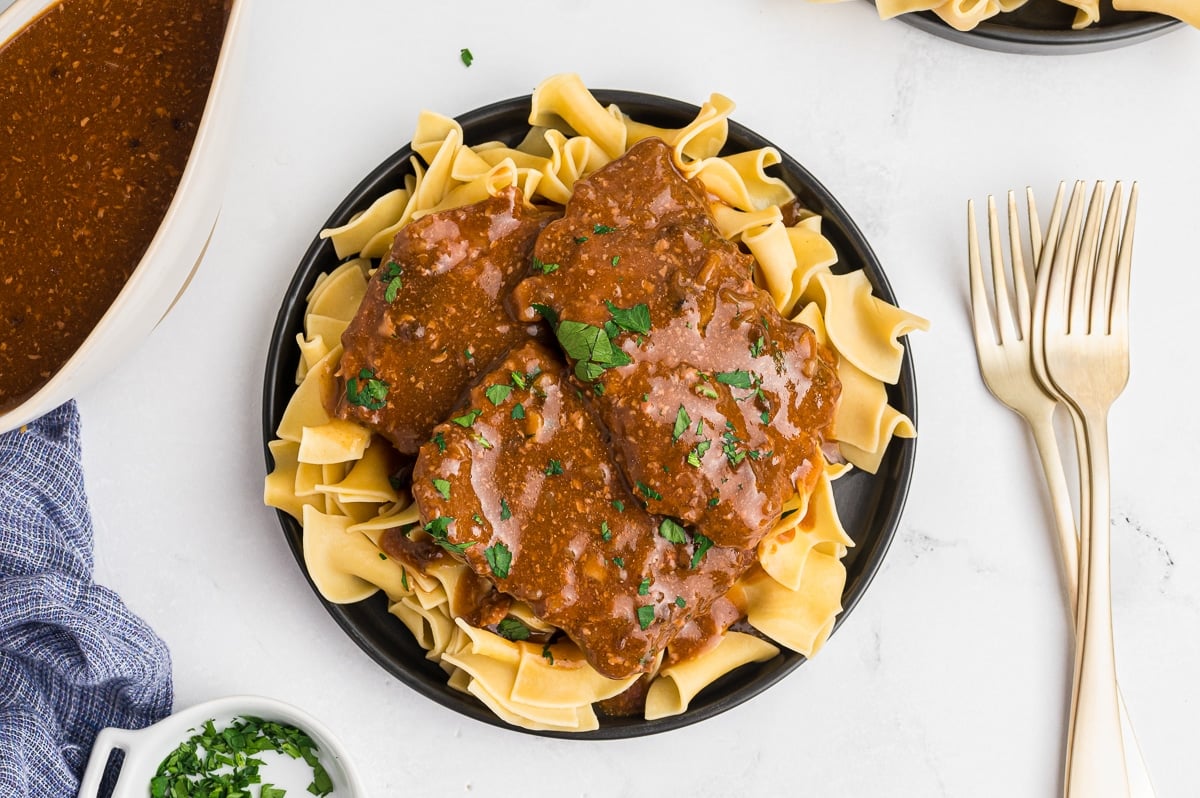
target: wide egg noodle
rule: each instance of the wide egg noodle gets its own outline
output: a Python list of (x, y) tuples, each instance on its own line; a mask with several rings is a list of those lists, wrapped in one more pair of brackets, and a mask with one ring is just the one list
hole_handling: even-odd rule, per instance
[(758, 545), (758, 560), (764, 571), (782, 586), (794, 591), (801, 589), (805, 566), (812, 552), (820, 552), (840, 559), (853, 542), (846, 532), (838, 516), (830, 478), (823, 472), (810, 498), (807, 510), (803, 515), (797, 513), (781, 521)]
[(373, 558), (378, 563), (378, 549), (361, 535), (346, 531), (352, 520), (346, 517), (323, 513), (307, 505), (303, 511), (303, 534), (302, 545), (305, 565), (311, 580), (326, 600), (337, 604), (357, 602), (369, 597), (380, 589), (375, 583), (357, 575), (354, 567)]
[(841, 607), (840, 601), (846, 578), (845, 568), (838, 557), (818, 551), (811, 551), (805, 563), (799, 590), (791, 590), (758, 568), (740, 582), (747, 600), (747, 622), (775, 642), (808, 657), (814, 656), (828, 638)]
[(286, 407), (276, 432), (279, 438), (301, 444), (304, 427), (321, 427), (331, 420), (326, 408), (331, 405), (338, 392), (335, 370), (340, 360), (342, 349), (340, 344), (310, 369)]
[(714, 93), (701, 107), (695, 118), (686, 126), (676, 129), (666, 129), (638, 122), (622, 114), (621, 119), (627, 129), (627, 148), (646, 138), (658, 137), (672, 148), (675, 165), (683, 172), (694, 162), (716, 157), (724, 146), (728, 136), (728, 118), (736, 106), (730, 98)]
[(1200, 5), (1193, 0), (1113, 0), (1114, 9), (1122, 11), (1141, 11), (1161, 14), (1177, 18), (1195, 27), (1200, 28)]
[(348, 322), (354, 317), (365, 295), (368, 283), (366, 274), (371, 262), (362, 258), (357, 258), (340, 265), (323, 284), (321, 289), (308, 303), (307, 313), (324, 316)]
[(355, 461), (362, 458), (371, 439), (371, 431), (358, 423), (332, 417), (328, 422), (314, 426), (304, 426), (301, 431), (300, 449), (298, 457), (301, 462), (322, 465)]
[(968, 31), (973, 29), (981, 22), (991, 18), (1000, 13), (1000, 4), (995, 0), (951, 0), (935, 7), (931, 10), (950, 26), (960, 31)]
[(714, 222), (722, 236), (732, 242), (738, 242), (746, 231), (750, 231), (782, 221), (782, 214), (778, 206), (772, 206), (760, 211), (741, 211), (733, 208), (723, 203), (718, 202), (710, 204), (710, 209)]
[(704, 688), (722, 676), (745, 664), (768, 661), (779, 653), (779, 648), (756, 636), (737, 632), (727, 632), (716, 647), (698, 656), (662, 669), (650, 686), (646, 697), (645, 718), (651, 720), (682, 714), (688, 707), (692, 699)]
[(300, 351), (300, 357), (297, 368), (295, 384), (300, 385), (311, 367), (324, 358), (330, 352), (330, 347), (326, 345), (324, 336), (320, 335), (316, 336), (310, 340), (306, 340), (304, 333), (297, 333), (296, 338), (297, 345)]
[(529, 125), (554, 127), (556, 119), (562, 119), (576, 134), (591, 138), (609, 158), (617, 158), (627, 150), (625, 125), (598, 102), (576, 74), (559, 74), (545, 80), (535, 90), (532, 97)]
[(427, 608), (411, 596), (406, 596), (389, 605), (389, 612), (401, 620), (413, 635), (420, 647), (426, 650), (426, 659), (440, 661), (455, 639), (456, 627), (448, 612), (444, 603)]
[(379, 230), (397, 223), (402, 217), (410, 198), (406, 189), (395, 189), (378, 198), (363, 212), (357, 215), (348, 223), (336, 228), (329, 228), (321, 231), (320, 238), (330, 238), (336, 254), (339, 260), (361, 252), (367, 243)]
[(613, 697), (625, 691), (639, 678), (640, 674), (621, 679), (611, 679), (601, 675), (586, 662), (581, 651), (572, 643), (564, 642), (547, 647), (551, 657), (544, 656), (542, 647), (527, 643), (518, 646), (520, 657), (511, 693), (512, 700), (525, 705), (552, 708), (578, 708)]
[(380, 258), (388, 252), (397, 232), (412, 219), (410, 210), (413, 206), (414, 193), (419, 177), (425, 170), (416, 157), (409, 160), (413, 167), (413, 173), (405, 176), (405, 189), (409, 198), (401, 218), (392, 224), (382, 228), (374, 233), (360, 251), (360, 256), (367, 258)]
[[(376, 436), (371, 438), (368, 446), (362, 455), (352, 466), (344, 478), (336, 483), (317, 485), (318, 489), (334, 496), (342, 503), (370, 503), (381, 504), (398, 502), (399, 496), (389, 480), (399, 464), (399, 457), (386, 441), (380, 437)], [(373, 511), (371, 518), (377, 517)]]
[[(945, 0), (876, 0), (876, 8), (881, 19), (889, 19), (904, 13), (928, 11), (942, 4)], [(824, 0), (815, 0), (819, 3)]]
[(304, 506), (311, 505), (321, 510), (325, 509), (324, 499), (315, 492), (305, 496), (298, 496), (296, 489), (297, 473), (300, 466), (297, 458), (299, 446), (296, 442), (281, 440), (273, 440), (267, 444), (275, 466), (265, 480), (264, 491), (264, 503), (287, 513), (298, 521), (302, 520)]

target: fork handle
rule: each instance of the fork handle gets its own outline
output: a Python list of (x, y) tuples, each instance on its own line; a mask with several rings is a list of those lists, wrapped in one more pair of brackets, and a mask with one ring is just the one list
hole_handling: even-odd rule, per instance
[(1118, 704), (1111, 613), (1109, 467), (1106, 412), (1082, 409), (1090, 486), (1090, 515), (1088, 527), (1081, 536), (1081, 588), (1077, 610), (1077, 644), (1074, 673), (1073, 703), (1069, 733), (1065, 795), (1069, 798), (1128, 798), (1129, 792)]

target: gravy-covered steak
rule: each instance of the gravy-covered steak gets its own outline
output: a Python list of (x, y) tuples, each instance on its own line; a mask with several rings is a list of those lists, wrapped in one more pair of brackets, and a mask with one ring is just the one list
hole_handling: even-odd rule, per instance
[(721, 547), (688, 532), (672, 519), (649, 514), (630, 492), (614, 463), (607, 437), (588, 409), (581, 391), (570, 381), (560, 355), (532, 341), (510, 353), (498, 367), (481, 378), (471, 390), (467, 402), (452, 419), (436, 427), (432, 439), (421, 447), (413, 475), (413, 491), (425, 529), (446, 549), (463, 558), (475, 572), (491, 580), (500, 591), (528, 603), (540, 618), (560, 628), (582, 649), (591, 665), (604, 676), (621, 679), (652, 668), (659, 653), (694, 616), (707, 610), (751, 563), (751, 552)]
[(502, 304), (514, 285), (526, 273), (534, 238), (552, 216), (525, 208), (520, 190), (514, 187), (475, 205), (430, 214), (402, 228), (372, 279), (359, 310), (342, 337), (344, 348), (339, 374), (343, 389), (334, 412), (338, 417), (363, 423), (390, 440), (401, 453), (414, 454), (437, 422), (443, 420), (474, 378), (507, 350), (537, 333), (537, 326), (513, 321)]
[(821, 467), (821, 446), (830, 431), (841, 391), (833, 355), (820, 346), (810, 328), (781, 318), (767, 294), (751, 283), (752, 258), (722, 237), (712, 221), (701, 184), (685, 179), (672, 164), (671, 151), (661, 140), (648, 138), (608, 165), (576, 183), (564, 217), (547, 226), (535, 245), (534, 274), (518, 285), (511, 298), (514, 315), (525, 322), (546, 316), (573, 368), (573, 380), (585, 390), (611, 434), (616, 460), (647, 509), (694, 526), (719, 545), (752, 548), (780, 517), (782, 503), (796, 490), (810, 489)]

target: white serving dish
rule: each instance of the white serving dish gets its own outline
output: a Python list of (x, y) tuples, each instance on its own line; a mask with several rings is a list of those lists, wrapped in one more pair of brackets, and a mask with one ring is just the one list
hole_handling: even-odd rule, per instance
[[(238, 98), (238, 84), (246, 53), (249, 0), (232, 0), (229, 18), (208, 99), (188, 161), (172, 201), (150, 245), (120, 293), (82, 344), (51, 379), (26, 400), (0, 415), (0, 433), (15, 429), (64, 403), (115, 367), (145, 339), (181, 296), (199, 266), (220, 211), (233, 143), (233, 120)], [(0, 43), (5, 43), (56, 0), (18, 0), (0, 14)]]
[[(104, 770), (111, 753), (118, 748), (125, 753), (111, 798), (145, 798), (149, 793), (150, 781), (167, 755), (187, 739), (208, 720), (214, 720), (218, 729), (228, 725), (234, 718), (247, 715), (292, 725), (306, 732), (317, 745), (319, 759), (330, 775), (334, 789), (330, 798), (364, 798), (367, 794), (348, 754), (327, 727), (305, 712), (286, 703), (260, 696), (232, 696), (206, 702), (176, 713), (149, 727), (135, 731), (113, 728), (103, 729), (97, 736), (81, 783), (79, 798), (94, 798), (98, 795)], [(287, 789), (289, 795), (308, 795), (301, 786)], [(265, 782), (272, 779), (269, 766), (261, 771)]]

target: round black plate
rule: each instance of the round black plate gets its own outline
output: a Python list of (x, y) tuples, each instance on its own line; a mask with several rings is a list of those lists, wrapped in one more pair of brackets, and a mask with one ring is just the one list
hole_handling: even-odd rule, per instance
[(1071, 27), (1076, 9), (1056, 0), (1032, 0), (1013, 12), (998, 15), (981, 23), (972, 31), (960, 31), (951, 27), (933, 12), (918, 12), (899, 15), (899, 20), (930, 33), (955, 42), (985, 49), (1011, 53), (1051, 55), (1093, 52), (1117, 48), (1154, 38), (1183, 25), (1180, 20), (1148, 12), (1114, 11), (1110, 0), (1101, 0), (1100, 21), (1082, 30), (1075, 30)]
[[(835, 482), (835, 494), (843, 524), (856, 543), (845, 559), (848, 574), (838, 626), (846, 620), (879, 568), (899, 520), (913, 470), (915, 441), (894, 439), (877, 476), (854, 471)], [(386, 599), (379, 594), (365, 601), (342, 606), (320, 600), (345, 632), (375, 661), (411, 688), (455, 711), (490, 724), (512, 729), (473, 697), (448, 688), (445, 672), (429, 660), (400, 621), (386, 612)], [(263, 438), (268, 470), (274, 466), (267, 446), (294, 390), (299, 356), (294, 338), (302, 330), (306, 296), (320, 272), (333, 270), (339, 262), (329, 241), (315, 238), (300, 262), (280, 308), (267, 356), (263, 409)], [(534, 732), (545, 736), (600, 739), (632, 737), (678, 728), (715, 715), (746, 700), (780, 680), (805, 660), (800, 654), (785, 651), (768, 662), (745, 666), (703, 690), (683, 715), (652, 721), (636, 718), (602, 718), (600, 730), (583, 733)], [(863, 269), (881, 299), (896, 301), (874, 253), (850, 218), (825, 188), (794, 160), (784, 154), (780, 174), (805, 207), (824, 216), (824, 232), (840, 254), (839, 270)], [(529, 96), (492, 104), (459, 117), (467, 143), (502, 140), (515, 146), (528, 130)], [(407, 146), (391, 156), (365, 178), (333, 212), (324, 227), (339, 227), (379, 196), (403, 184), (412, 150)], [(639, 93), (600, 90), (592, 93), (604, 104), (614, 103), (640, 121), (667, 127), (680, 127), (692, 120), (699, 109), (683, 102)], [(916, 421), (916, 396), (912, 359), (906, 352), (899, 384), (888, 389), (890, 403)], [(727, 148), (732, 152), (771, 145), (766, 139), (731, 121)], [(300, 568), (304, 569), (300, 526), (286, 513), (278, 512), (283, 531)]]

